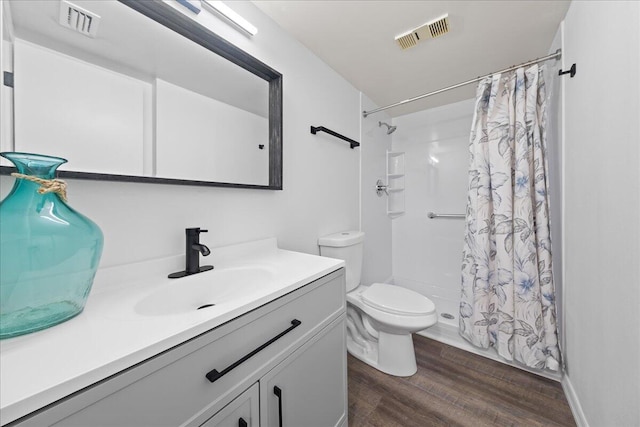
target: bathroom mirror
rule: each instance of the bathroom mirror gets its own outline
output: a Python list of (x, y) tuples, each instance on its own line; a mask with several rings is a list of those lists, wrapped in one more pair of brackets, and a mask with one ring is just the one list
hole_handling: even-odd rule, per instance
[[(268, 66), (215, 34), (180, 10), (182, 6), (161, 1), (106, 0), (11, 0), (5, 3), (5, 25), (4, 44), (10, 43), (13, 62), (12, 82), (13, 92), (14, 151), (34, 152), (67, 158), (69, 163), (60, 169), (60, 177), (106, 180), (273, 189), (282, 189), (282, 75)], [(2, 167), (5, 174), (12, 168)]]

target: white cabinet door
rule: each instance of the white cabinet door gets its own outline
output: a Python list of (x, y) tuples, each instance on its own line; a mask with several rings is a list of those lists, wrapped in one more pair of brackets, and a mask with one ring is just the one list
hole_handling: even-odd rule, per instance
[(320, 332), (267, 374), (260, 380), (261, 426), (266, 427), (328, 427), (344, 425), (347, 415), (346, 364), (345, 331), (345, 317), (340, 317)]
[(259, 427), (259, 389), (258, 382), (240, 395), (210, 419), (200, 426), (202, 427)]

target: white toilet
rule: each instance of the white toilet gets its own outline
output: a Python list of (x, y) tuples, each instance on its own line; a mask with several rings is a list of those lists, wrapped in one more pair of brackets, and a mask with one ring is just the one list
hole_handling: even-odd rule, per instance
[(318, 242), (321, 256), (345, 260), (346, 266), (347, 336), (347, 348), (349, 353), (366, 363), (387, 374), (404, 377), (413, 375), (417, 370), (414, 348), (411, 334), (431, 326), (438, 322), (434, 304), (428, 298), (414, 291), (394, 285), (375, 283), (369, 286), (360, 285), (363, 251), (364, 233), (359, 231), (348, 231), (321, 237)]

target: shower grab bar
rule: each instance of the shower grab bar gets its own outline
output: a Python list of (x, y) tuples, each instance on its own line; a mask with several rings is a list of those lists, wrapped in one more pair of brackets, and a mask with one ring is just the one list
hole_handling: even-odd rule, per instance
[(464, 219), (466, 215), (464, 214), (439, 214), (432, 212), (427, 212), (427, 217), (431, 219), (438, 218), (460, 218)]
[(329, 129), (322, 126), (317, 127), (311, 126), (310, 129), (311, 133), (315, 135), (318, 132), (325, 132), (333, 136), (341, 139), (348, 142), (350, 144), (350, 148), (353, 149), (356, 147), (360, 146), (360, 143), (354, 140), (349, 138)]

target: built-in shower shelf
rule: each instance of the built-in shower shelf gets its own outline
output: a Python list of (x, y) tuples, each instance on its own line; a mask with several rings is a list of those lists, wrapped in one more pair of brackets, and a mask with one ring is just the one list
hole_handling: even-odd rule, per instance
[(405, 152), (399, 152), (387, 151), (387, 175), (404, 176), (405, 170)]
[(387, 199), (387, 215), (394, 218), (405, 213), (405, 199), (404, 195), (405, 183), (405, 152), (399, 152), (387, 151), (386, 155), (387, 183), (388, 198)]

